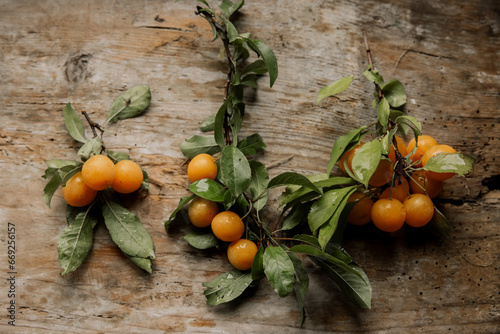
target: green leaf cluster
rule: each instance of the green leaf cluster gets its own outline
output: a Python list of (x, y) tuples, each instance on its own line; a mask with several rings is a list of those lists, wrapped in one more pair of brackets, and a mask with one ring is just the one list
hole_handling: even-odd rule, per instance
[[(113, 197), (113, 191), (107, 190), (98, 194), (95, 201), (86, 207), (78, 208), (68, 205), (66, 214), (68, 225), (60, 234), (57, 243), (58, 259), (63, 270), (61, 274), (65, 275), (79, 268), (91, 250), (93, 239), (93, 230), (101, 216), (113, 241), (132, 262), (145, 271), (152, 273), (152, 261), (155, 257), (154, 246), (152, 239), (136, 215), (118, 203)], [(92, 156), (98, 154), (105, 154), (115, 162), (131, 158), (126, 153), (107, 150), (104, 146), (102, 136), (104, 128), (93, 122), (85, 115), (94, 135), (91, 139), (87, 139), (83, 122), (69, 102), (63, 109), (64, 123), (69, 135), (75, 140), (82, 144), (77, 153), (81, 161), (54, 159), (46, 161), (47, 167), (43, 176), (48, 181), (43, 191), (43, 199), (49, 207), (53, 196), (59, 187), (64, 187), (67, 181), (82, 169), (83, 163)], [(112, 122), (137, 116), (144, 112), (149, 105), (151, 97), (148, 85), (140, 85), (130, 89), (116, 98), (108, 111), (106, 122)], [(141, 188), (145, 190), (149, 189), (149, 179), (146, 171), (142, 170), (144, 178)], [(96, 131), (101, 131), (100, 137)]]

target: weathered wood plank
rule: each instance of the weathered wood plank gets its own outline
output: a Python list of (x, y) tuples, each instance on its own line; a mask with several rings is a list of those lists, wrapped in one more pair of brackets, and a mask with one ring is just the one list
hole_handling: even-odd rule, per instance
[[(244, 301), (213, 308), (206, 307), (201, 284), (231, 268), (221, 253), (193, 251), (181, 237), (190, 229), (177, 221), (165, 232), (163, 222), (187, 191), (186, 167), (178, 146), (187, 136), (198, 133), (200, 121), (217, 110), (223, 98), (225, 63), (218, 58), (220, 44), (212, 42), (209, 24), (193, 14), (196, 1), (0, 1), (0, 178), (4, 193), (0, 206), (2, 257), (7, 264), (7, 222), (17, 224), (16, 333), (51, 333), (276, 332), (299, 333), (300, 318), (294, 296), (280, 299), (266, 282)], [(312, 285), (306, 301), (308, 316), (304, 328), (313, 332), (373, 332), (394, 333), (451, 332), (494, 333), (500, 321), (499, 239), (499, 164), (500, 17), (495, 1), (370, 1), (257, 1), (247, 1), (236, 25), (240, 31), (248, 31), (274, 48), (280, 67), (279, 79), (271, 90), (263, 77), (257, 94), (249, 94), (242, 136), (259, 132), (269, 148), (257, 158), (267, 164), (285, 160), (270, 171), (274, 175), (285, 171), (324, 172), (334, 140), (349, 129), (368, 123), (376, 117), (370, 107), (371, 86), (359, 80), (344, 94), (315, 105), (317, 92), (324, 85), (351, 73), (359, 77), (367, 64), (362, 34), (366, 30), (376, 65), (385, 78), (396, 77), (405, 84), (409, 98), (407, 112), (421, 120), (426, 133), (478, 158), (475, 172), (466, 178), (455, 178), (447, 182), (439, 204), (453, 226), (452, 240), (445, 243), (409, 229), (389, 237), (370, 228), (348, 230), (345, 246), (371, 278), (374, 296), (371, 311), (354, 308), (318, 269), (308, 262)], [(157, 249), (151, 276), (134, 267), (114, 246), (104, 226), (97, 226), (91, 255), (78, 271), (61, 278), (55, 240), (65, 226), (64, 202), (58, 191), (49, 210), (42, 201), (44, 161), (52, 158), (75, 159), (78, 146), (66, 133), (60, 112), (68, 101), (78, 110), (85, 109), (94, 120), (101, 122), (114, 98), (129, 87), (148, 82), (153, 92), (152, 104), (144, 116), (109, 126), (105, 135), (106, 146), (126, 152), (147, 169), (153, 182), (148, 197), (130, 204), (152, 236)], [(0, 324), (1, 332), (13, 332), (4, 316)], [(5, 286), (0, 301), (4, 311), (9, 303)], [(275, 203), (279, 192), (273, 192), (271, 200)]]

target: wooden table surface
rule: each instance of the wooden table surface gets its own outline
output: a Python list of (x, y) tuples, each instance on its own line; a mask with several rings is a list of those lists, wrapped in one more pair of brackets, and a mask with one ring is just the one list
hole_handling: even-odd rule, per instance
[[(219, 57), (220, 41), (212, 42), (210, 26), (194, 13), (197, 1), (162, 1), (0, 0), (0, 182), (2, 189), (0, 205), (1, 236), (0, 333), (153, 333), (178, 332), (227, 333), (498, 333), (500, 329), (500, 156), (500, 13), (497, 1), (466, 1), (258, 0), (246, 2), (236, 23), (240, 32), (248, 31), (271, 46), (279, 60), (279, 78), (271, 89), (264, 77), (256, 94), (249, 93), (242, 135), (260, 132), (268, 148), (257, 158), (265, 164), (277, 164), (270, 170), (271, 176), (287, 171), (305, 173), (324, 172), (334, 140), (349, 130), (375, 120), (370, 104), (373, 86), (363, 80), (355, 80), (353, 87), (338, 97), (315, 104), (320, 87), (353, 73), (358, 79), (367, 64), (362, 31), (368, 35), (375, 65), (386, 79), (397, 78), (405, 85), (408, 96), (407, 112), (421, 121), (426, 134), (478, 158), (474, 172), (467, 177), (449, 179), (438, 202), (453, 227), (448, 243), (419, 231), (415, 236), (407, 230), (389, 236), (367, 227), (346, 235), (345, 246), (370, 279), (373, 289), (372, 310), (356, 309), (321, 271), (308, 264), (311, 281), (306, 301), (307, 318), (302, 330), (295, 296), (280, 298), (264, 280), (254, 294), (241, 301), (215, 307), (206, 306), (201, 284), (232, 268), (222, 253), (196, 251), (183, 240), (187, 225), (177, 222), (166, 232), (163, 224), (182, 197), (188, 194), (185, 160), (178, 147), (184, 138), (199, 133), (200, 121), (217, 110), (223, 100), (226, 65)], [(103, 224), (96, 226), (93, 247), (87, 260), (77, 271), (62, 277), (56, 251), (56, 239), (66, 225), (64, 200), (58, 190), (49, 209), (42, 200), (44, 162), (52, 158), (75, 159), (79, 144), (70, 138), (63, 125), (62, 109), (70, 101), (77, 111), (86, 110), (94, 121), (103, 122), (112, 100), (128, 88), (145, 82), (151, 86), (152, 102), (145, 115), (110, 125), (105, 134), (106, 147), (127, 153), (147, 170), (153, 182), (148, 196), (130, 204), (153, 238), (157, 252), (151, 276), (136, 267), (116, 248)], [(8, 274), (8, 225), (16, 225), (16, 275)], [(12, 299), (15, 303), (15, 327), (9, 326), (8, 309)], [(275, 203), (280, 191), (271, 194), (271, 204)], [(7, 296), (13, 286), (16, 297)], [(276, 214), (274, 205), (266, 213)]]

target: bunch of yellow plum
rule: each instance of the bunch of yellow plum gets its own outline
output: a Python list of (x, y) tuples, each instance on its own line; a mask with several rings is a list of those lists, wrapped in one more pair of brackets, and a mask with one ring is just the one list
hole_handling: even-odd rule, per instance
[[(348, 217), (348, 222), (354, 225), (363, 225), (373, 221), (376, 227), (385, 232), (393, 232), (399, 230), (405, 223), (414, 227), (422, 227), (432, 220), (434, 213), (434, 206), (432, 199), (438, 196), (442, 190), (444, 181), (454, 176), (454, 173), (440, 173), (418, 169), (426, 165), (430, 158), (439, 154), (448, 154), (456, 152), (453, 148), (447, 145), (438, 144), (434, 138), (428, 135), (420, 135), (417, 142), (414, 137), (406, 146), (401, 137), (395, 136), (397, 149), (402, 157), (409, 156), (411, 160), (411, 165), (414, 171), (411, 175), (395, 175), (394, 167), (397, 157), (392, 144), (387, 159), (382, 159), (369, 181), (370, 185), (379, 189), (381, 191), (355, 192), (351, 195), (348, 202), (356, 202)], [(363, 143), (360, 143), (352, 149), (344, 154), (339, 161), (339, 167), (345, 173), (345, 167), (352, 169), (352, 161), (354, 156)]]

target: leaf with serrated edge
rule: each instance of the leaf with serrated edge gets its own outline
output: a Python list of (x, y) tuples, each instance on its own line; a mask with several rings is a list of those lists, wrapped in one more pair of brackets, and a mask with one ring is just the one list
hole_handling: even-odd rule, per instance
[(379, 164), (381, 157), (381, 153), (382, 147), (380, 142), (377, 138), (372, 141), (366, 143), (358, 149), (354, 156), (352, 160), (352, 172), (355, 177), (360, 183), (364, 184), (366, 188), (368, 188), (368, 184), (371, 177), (377, 168)]
[(90, 140), (85, 143), (79, 150), (77, 154), (82, 157), (87, 158), (91, 157), (92, 156), (100, 154), (102, 150), (102, 142), (100, 138), (96, 136)]
[(137, 216), (125, 208), (105, 197), (101, 209), (102, 211), (104, 220), (112, 239), (124, 253), (132, 257), (150, 258), (153, 259), (155, 258), (154, 246), (153, 241), (141, 222)]
[(86, 141), (83, 124), (80, 118), (76, 112), (73, 108), (68, 102), (63, 110), (63, 115), (65, 126), (68, 132), (72, 138), (84, 144)]
[(90, 212), (92, 205), (83, 211), (81, 211), (72, 219), (70, 224), (62, 231), (57, 241), (57, 249), (59, 262), (63, 271), (61, 274), (63, 276), (77, 269), (83, 262), (87, 256), (92, 246), (93, 240), (93, 228), (97, 222), (97, 218), (91, 215)]
[(219, 145), (216, 142), (213, 135), (205, 136), (193, 135), (181, 143), (180, 148), (183, 155), (189, 159), (193, 158), (197, 155), (202, 153), (206, 153), (212, 155), (220, 151)]
[(251, 271), (244, 272), (237, 270), (233, 270), (233, 271), (223, 274), (211, 281), (201, 284), (208, 289), (203, 292), (207, 299), (207, 305), (214, 306), (231, 301), (240, 296), (251, 284), (253, 280)]
[(280, 297), (285, 297), (292, 292), (295, 281), (293, 264), (285, 251), (280, 246), (269, 246), (264, 250), (263, 261), (265, 270), (264, 271), (271, 285)]

